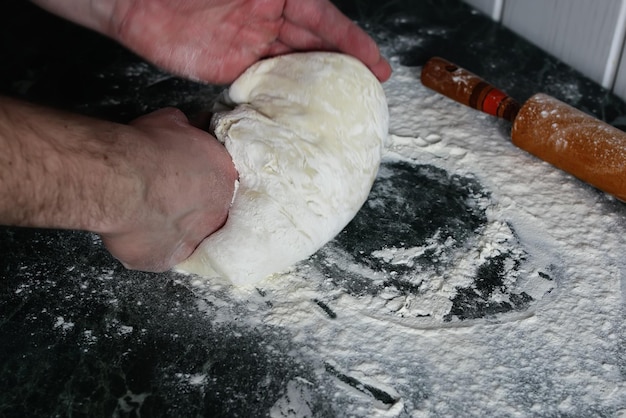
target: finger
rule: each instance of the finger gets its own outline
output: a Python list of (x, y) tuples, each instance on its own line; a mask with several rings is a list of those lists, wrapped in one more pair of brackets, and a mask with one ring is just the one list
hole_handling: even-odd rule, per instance
[[(306, 30), (286, 20), (280, 32), (279, 39), (294, 50), (314, 50), (337, 51), (338, 47)], [(379, 54), (379, 61), (369, 65), (370, 69), (381, 82), (389, 79), (392, 71), (390, 66), (386, 59)]]
[(319, 36), (314, 34), (310, 31), (287, 20), (285, 20), (279, 34), (279, 40), (290, 47), (295, 50), (337, 50), (336, 46), (328, 42)]
[(283, 55), (294, 51), (294, 48), (293, 48), (278, 40), (272, 43), (268, 48), (267, 53), (266, 51), (265, 57), (271, 57), (281, 55)]
[(202, 241), (202, 239), (198, 240), (192, 240), (193, 244), (189, 242), (180, 242), (173, 251), (170, 257), (167, 261), (168, 269), (180, 263), (189, 258)]
[(339, 51), (352, 55), (359, 59), (373, 71), (377, 71), (376, 75), (380, 79), (389, 77), (390, 69), (380, 54), (378, 47), (373, 39), (364, 31), (344, 15), (332, 4), (327, 0), (311, 0), (307, 1), (287, 0), (284, 13), (286, 18), (293, 24), (307, 30), (312, 34), (318, 36)]
[(173, 124), (180, 126), (189, 126), (189, 121), (186, 115), (179, 109), (171, 107), (168, 107), (157, 110), (131, 121), (130, 125), (141, 126), (153, 126), (151, 125), (159, 126)]
[(381, 56), (378, 63), (371, 66), (370, 67), (371, 70), (378, 79), (382, 82), (387, 81), (390, 77), (392, 73), (392, 68), (388, 61), (383, 57)]

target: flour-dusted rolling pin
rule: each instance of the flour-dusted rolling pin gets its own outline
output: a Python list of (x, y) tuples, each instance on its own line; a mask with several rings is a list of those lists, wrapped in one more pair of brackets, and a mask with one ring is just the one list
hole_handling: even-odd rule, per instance
[(513, 123), (511, 134), (512, 142), (517, 146), (592, 185), (626, 202), (626, 133), (541, 92), (533, 96), (521, 106), (512, 98), (472, 73), (456, 65), (441, 58), (436, 57), (429, 60), (422, 69), (421, 80), (424, 85), (461, 103), (484, 112), (507, 120)]

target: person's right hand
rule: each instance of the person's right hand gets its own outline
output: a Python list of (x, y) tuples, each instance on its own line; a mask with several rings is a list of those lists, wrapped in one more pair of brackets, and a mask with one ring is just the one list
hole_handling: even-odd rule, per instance
[(147, 271), (164, 271), (186, 259), (203, 239), (218, 229), (225, 223), (233, 196), (237, 173), (230, 156), (222, 144), (209, 134), (190, 125), (184, 114), (175, 108), (160, 110), (136, 119), (130, 124), (137, 134), (138, 144), (128, 148), (137, 155), (128, 155), (141, 180), (135, 196), (128, 196), (128, 210), (122, 218), (118, 219), (112, 229), (100, 234), (109, 251), (128, 268)]
[(164, 271), (186, 259), (203, 239), (221, 227), (226, 222), (238, 175), (229, 153), (213, 136), (190, 125), (183, 113), (176, 109), (163, 109), (141, 117), (127, 125), (110, 122), (47, 108), (0, 96), (0, 224), (27, 227), (70, 229), (90, 231), (100, 235), (110, 252), (128, 268), (149, 271)]

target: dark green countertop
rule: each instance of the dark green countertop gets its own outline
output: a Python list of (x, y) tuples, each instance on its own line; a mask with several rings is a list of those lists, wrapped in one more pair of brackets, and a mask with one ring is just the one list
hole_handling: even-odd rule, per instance
[[(222, 288), (215, 290), (214, 299), (201, 300), (185, 284), (185, 277), (174, 273), (154, 274), (127, 271), (111, 257), (96, 237), (85, 232), (4, 228), (0, 229), (0, 417), (120, 417), (265, 416), (291, 382), (305, 381), (311, 388), (306, 403), (315, 416), (345, 416), (344, 398), (334, 396), (336, 391), (355, 390), (378, 405), (382, 416), (408, 416), (408, 409), (395, 408), (402, 396), (406, 405), (418, 405), (438, 390), (417, 377), (409, 393), (397, 393), (383, 385), (372, 384), (309, 351), (304, 355), (288, 329), (260, 321), (253, 327), (241, 318), (252, 314)], [(123, 122), (162, 106), (176, 106), (191, 114), (206, 108), (222, 87), (195, 84), (163, 73), (107, 39), (56, 18), (21, 0), (4, 1), (0, 22), (0, 92), (81, 113)], [(542, 90), (621, 128), (626, 128), (626, 104), (601, 87), (460, 2), (451, 0), (371, 2), (353, 0), (335, 2), (374, 35), (399, 65), (417, 67), (436, 54), (471, 69), (521, 101)], [(461, 243), (486, 220), (485, 211), (467, 202), (490, 197), (477, 181), (433, 168), (414, 169), (400, 163), (390, 166), (396, 175), (394, 184), (380, 184), (372, 193), (384, 200), (391, 189), (397, 195), (410, 186), (429, 198), (411, 203), (412, 217), (391, 219), (373, 209), (364, 210), (334, 243), (356, 255), (396, 240), (426, 241), (437, 230), (444, 230)], [(506, 254), (486, 261), (476, 273), (475, 283), (480, 292), (459, 291), (452, 307), (439, 325), (445, 327), (448, 320), (474, 320), (509, 313), (524, 313), (533, 302), (531, 296), (511, 292), (509, 302), (495, 302), (479, 296), (505, 286), (505, 264), (523, 265), (523, 258)], [(324, 262), (325, 249), (310, 262), (324, 275), (335, 278), (334, 285), (356, 298), (382, 295), (382, 287), (362, 277), (357, 277)], [(331, 303), (316, 297), (311, 304), (312, 313), (332, 320), (338, 315)], [(616, 401), (613, 407), (589, 407), (571, 415), (612, 416), (625, 406)], [(409, 283), (390, 280), (384, 284), (408, 294), (415, 291)], [(531, 395), (519, 400), (519, 411), (530, 411), (536, 398)], [(272, 299), (259, 287), (257, 296), (268, 310), (272, 308)], [(398, 267), (381, 265), (362, 259), (371, 269), (403, 271)], [(611, 212), (624, 212), (620, 203), (604, 202)], [(425, 228), (413, 221), (419, 215), (431, 220)], [(542, 278), (549, 280), (553, 272), (546, 265)], [(467, 415), (480, 415), (480, 410), (467, 410)], [(622, 355), (622, 378), (626, 366)], [(424, 267), (446, 269), (445, 265)], [(226, 321), (219, 312), (228, 312)], [(423, 372), (417, 365), (414, 374)]]

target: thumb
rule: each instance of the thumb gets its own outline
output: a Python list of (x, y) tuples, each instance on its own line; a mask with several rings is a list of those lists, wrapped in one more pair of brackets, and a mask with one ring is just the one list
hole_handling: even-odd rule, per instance
[(130, 122), (131, 125), (136, 126), (140, 126), (165, 127), (173, 125), (183, 127), (187, 127), (190, 125), (189, 120), (185, 114), (179, 109), (171, 107), (163, 108), (142, 116)]

